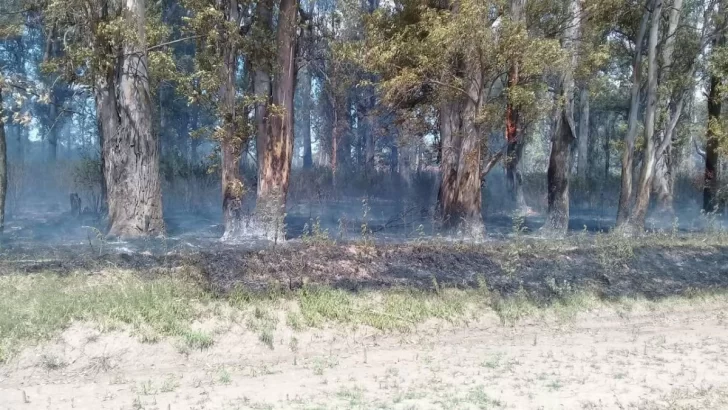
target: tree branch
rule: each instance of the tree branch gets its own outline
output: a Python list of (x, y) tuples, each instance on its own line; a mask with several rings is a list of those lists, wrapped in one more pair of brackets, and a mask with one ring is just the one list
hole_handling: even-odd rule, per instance
[(182, 42), (199, 38), (204, 37), (204, 35), (195, 35), (187, 37), (186, 37), (170, 41), (152, 46), (147, 48), (147, 52), (151, 51), (170, 45)]

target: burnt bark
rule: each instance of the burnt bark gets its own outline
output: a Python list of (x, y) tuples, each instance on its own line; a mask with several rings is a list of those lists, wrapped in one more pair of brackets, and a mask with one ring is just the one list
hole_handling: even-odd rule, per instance
[(3, 231), (5, 222), (5, 208), (7, 192), (7, 149), (5, 129), (5, 125), (3, 120), (4, 116), (2, 92), (2, 87), (0, 87), (0, 235)]
[(721, 82), (720, 78), (716, 75), (712, 75), (710, 81), (710, 86), (708, 98), (708, 124), (706, 136), (705, 162), (703, 196), (703, 210), (707, 213), (716, 211), (719, 206), (718, 195), (719, 183), (719, 142), (715, 132), (717, 123), (720, 117), (722, 106), (722, 98), (720, 90)]
[(137, 236), (161, 234), (165, 231), (162, 213), (161, 185), (159, 175), (159, 148), (156, 137), (152, 131), (152, 110), (147, 69), (145, 22), (145, 0), (126, 0), (123, 7), (123, 18), (131, 25), (137, 28), (136, 37), (127, 39), (122, 47), (121, 70), (119, 77), (117, 100), (119, 127), (117, 132), (110, 132), (104, 136), (104, 175), (106, 180), (110, 225), (109, 234), (113, 236)]
[(259, 183), (257, 208), (261, 211), (272, 216), (276, 225), (273, 232), (277, 240), (281, 232), (283, 216), (285, 212), (285, 202), (289, 184), (293, 146), (293, 130), (295, 77), (296, 29), (298, 6), (297, 0), (281, 0), (277, 34), (277, 52), (276, 71), (271, 102), (268, 109), (266, 149), (264, 153), (264, 162), (262, 168), (262, 177)]
[(559, 113), (556, 119), (547, 174), (548, 196), (548, 211), (544, 228), (556, 234), (565, 234), (568, 228), (569, 216), (569, 172), (571, 148), (575, 138), (573, 115), (574, 109), (574, 80), (573, 69), (576, 65), (577, 59), (576, 47), (574, 43), (580, 32), (581, 12), (580, 2), (576, 0), (571, 0), (570, 5), (571, 23), (565, 31), (562, 46), (570, 55), (570, 63), (562, 75), (560, 87), (560, 96), (563, 101), (563, 106), (559, 107)]
[(617, 227), (623, 227), (628, 223), (631, 209), (633, 186), (634, 150), (635, 141), (638, 129), (638, 116), (640, 108), (640, 98), (642, 55), (643, 43), (647, 30), (650, 14), (649, 9), (645, 8), (641, 22), (638, 34), (635, 40), (635, 53), (633, 57), (632, 68), (632, 84), (630, 94), (630, 107), (628, 117), (628, 130), (625, 136), (625, 142), (622, 157), (621, 185), (616, 224)]

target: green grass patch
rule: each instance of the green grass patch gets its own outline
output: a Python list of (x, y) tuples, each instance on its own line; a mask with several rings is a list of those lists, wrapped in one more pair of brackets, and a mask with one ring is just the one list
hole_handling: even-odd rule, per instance
[(129, 326), (144, 342), (154, 342), (161, 336), (174, 336), (187, 334), (189, 323), (200, 314), (200, 307), (212, 299), (206, 294), (193, 284), (171, 278), (144, 280), (126, 272), (114, 275), (92, 276), (78, 274), (65, 277), (54, 275), (12, 275), (0, 277), (0, 361), (4, 361), (25, 343), (49, 339), (74, 321), (87, 321), (99, 324), (103, 330), (115, 329), (122, 326)]
[[(311, 327), (338, 326), (366, 326), (385, 331), (405, 332), (430, 319), (458, 322), (494, 312), (504, 325), (513, 325), (524, 319), (549, 317), (559, 320), (571, 320), (580, 312), (603, 307), (624, 315), (634, 310), (676, 309), (683, 305), (702, 303), (728, 303), (728, 293), (721, 289), (686, 291), (681, 295), (653, 301), (638, 297), (604, 300), (594, 294), (575, 288), (569, 283), (547, 278), (545, 285), (551, 295), (548, 301), (539, 300), (522, 288), (506, 298), (489, 291), (484, 279), (478, 279), (475, 288), (459, 289), (442, 287), (433, 280), (433, 290), (416, 290), (408, 288), (373, 290), (356, 292), (320, 286), (306, 286), (302, 289), (271, 294), (246, 292), (241, 287), (224, 299), (219, 299), (192, 281), (168, 276), (152, 279), (144, 279), (127, 272), (112, 271), (104, 274), (59, 276), (49, 274), (0, 276), (0, 362), (6, 361), (25, 346), (52, 338), (75, 321), (94, 323), (103, 331), (118, 329), (128, 330), (142, 342), (155, 343), (166, 337), (176, 337), (178, 349), (183, 353), (210, 348), (214, 343), (213, 334), (191, 328), (193, 322), (213, 318), (217, 321), (236, 321), (244, 317), (247, 330), (255, 333), (260, 342), (272, 349), (277, 342), (283, 346), (286, 339), (276, 332), (282, 325), (299, 332)], [(50, 357), (44, 360), (43, 367), (50, 371), (64, 366)], [(290, 348), (295, 351), (298, 347), (298, 339), (291, 339)]]

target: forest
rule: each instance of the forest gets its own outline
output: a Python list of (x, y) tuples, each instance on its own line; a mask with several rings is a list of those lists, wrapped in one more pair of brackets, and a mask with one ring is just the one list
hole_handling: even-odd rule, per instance
[(215, 220), (211, 234), (232, 241), (245, 238), (281, 239), (324, 228), (362, 223), (364, 232), (399, 231), (410, 237), (416, 230), (479, 237), (516, 217), (543, 234), (563, 235), (569, 230), (619, 230), (629, 234), (664, 226), (701, 227), (700, 221), (725, 210), (727, 182), (721, 177), (728, 140), (721, 111), (728, 61), (725, 39), (727, 8), (720, 0), (395, 0), (391, 1), (309, 0), (4, 0), (0, 8), (0, 85), (3, 113), (0, 124), (0, 226), (7, 232), (22, 231), (41, 214), (56, 215), (56, 223), (68, 223), (69, 212), (109, 237), (152, 237), (185, 231), (184, 219)]
[(728, 409), (728, 119), (722, 113), (728, 93), (728, 0), (0, 0), (0, 409), (537, 409), (626, 410)]

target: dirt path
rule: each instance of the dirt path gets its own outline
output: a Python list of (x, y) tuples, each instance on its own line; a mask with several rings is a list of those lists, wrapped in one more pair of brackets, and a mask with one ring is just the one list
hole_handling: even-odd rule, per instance
[(654, 312), (591, 312), (566, 323), (537, 321), (506, 327), (490, 316), (459, 326), (433, 322), (405, 335), (385, 335), (368, 329), (293, 332), (287, 329), (273, 334), (272, 349), (241, 324), (205, 324), (216, 327), (215, 345), (202, 351), (186, 352), (170, 340), (144, 345), (135, 337), (118, 332), (100, 334), (92, 328), (75, 324), (53, 343), (30, 349), (0, 369), (0, 409), (337, 409), (360, 408), (427, 409), (431, 408), (592, 409), (728, 409), (728, 328), (725, 321), (726, 306), (704, 304)]

